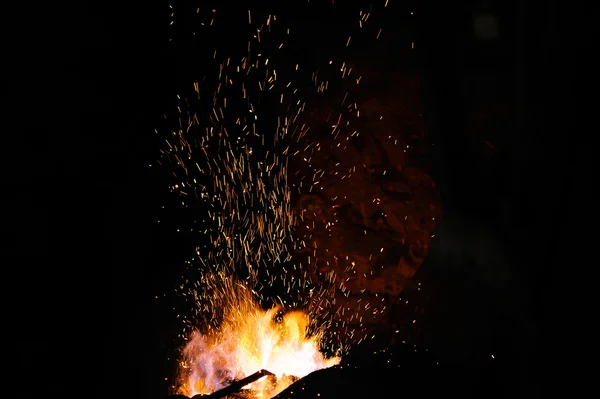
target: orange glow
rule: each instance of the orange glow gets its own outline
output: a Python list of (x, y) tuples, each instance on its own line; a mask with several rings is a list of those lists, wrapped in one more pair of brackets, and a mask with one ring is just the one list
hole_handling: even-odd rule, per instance
[(324, 331), (320, 330), (308, 335), (310, 319), (306, 312), (296, 311), (281, 314), (281, 308), (277, 307), (264, 311), (253, 298), (249, 291), (240, 285), (228, 285), (230, 292), (219, 292), (228, 300), (215, 302), (226, 306), (222, 311), (222, 321), (207, 333), (193, 332), (183, 351), (183, 358), (180, 364), (180, 385), (177, 393), (189, 396), (212, 393), (229, 385), (231, 381), (246, 377), (264, 368), (276, 375), (276, 380), (263, 378), (245, 387), (251, 391), (253, 397), (271, 398), (286, 388), (294, 381), (294, 377), (301, 378), (316, 370), (333, 366), (339, 363), (340, 357), (326, 359), (320, 351), (320, 342)]

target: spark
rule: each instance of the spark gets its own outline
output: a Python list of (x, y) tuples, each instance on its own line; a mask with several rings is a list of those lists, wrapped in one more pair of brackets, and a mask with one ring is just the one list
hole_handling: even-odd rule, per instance
[[(322, 162), (317, 154), (326, 146), (337, 151), (348, 151), (349, 145), (359, 138), (362, 125), (360, 107), (349, 88), (360, 83), (362, 78), (345, 60), (334, 57), (315, 67), (303, 64), (288, 51), (295, 46), (289, 32), (295, 31), (275, 15), (247, 10), (248, 24), (254, 26), (248, 38), (240, 34), (239, 41), (246, 54), (236, 56), (232, 49), (214, 48), (208, 50), (212, 60), (205, 75), (191, 83), (189, 97), (178, 95), (177, 111), (165, 118), (169, 127), (162, 132), (165, 145), (161, 149), (160, 163), (169, 169), (175, 179), (169, 187), (173, 194), (186, 199), (182, 206), (193, 208), (197, 215), (205, 213), (202, 219), (194, 220), (195, 228), (207, 243), (196, 247), (193, 258), (188, 261), (191, 278), (177, 291), (193, 303), (192, 316), (184, 316), (184, 337), (202, 326), (217, 330), (219, 317), (215, 312), (228, 306), (226, 295), (231, 286), (217, 284), (214, 279), (220, 276), (243, 276), (241, 289), (249, 291), (260, 303), (307, 310), (317, 328), (346, 331), (342, 334), (323, 335), (324, 347), (332, 353), (342, 354), (350, 346), (364, 340), (361, 311), (336, 302), (336, 290), (349, 297), (348, 276), (336, 271), (336, 266), (351, 264), (348, 274), (356, 275), (355, 262), (350, 259), (338, 259), (326, 243), (318, 246), (313, 236), (318, 232), (332, 233), (339, 229), (337, 215), (320, 215), (319, 205), (306, 204), (307, 210), (297, 211), (294, 200), (326, 191), (322, 177), (334, 176), (342, 180), (355, 179), (362, 166), (344, 164), (340, 161)], [(308, 138), (321, 121), (312, 119), (306, 111), (313, 96), (321, 96), (341, 86), (340, 111), (325, 117), (332, 131), (318, 143)], [(338, 44), (341, 52), (350, 45), (352, 35), (368, 36), (368, 27), (376, 18), (369, 12), (361, 12), (354, 33)], [(196, 15), (205, 18), (208, 33), (222, 22), (214, 19), (216, 9), (205, 14), (197, 8)], [(377, 315), (383, 313), (385, 306), (372, 302), (360, 305)], [(291, 58), (280, 58), (286, 50)], [(376, 39), (383, 31), (379, 27)]]

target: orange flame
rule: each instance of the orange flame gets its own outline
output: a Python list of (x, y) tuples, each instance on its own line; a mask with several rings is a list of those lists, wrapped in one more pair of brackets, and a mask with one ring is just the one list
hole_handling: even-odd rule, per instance
[(189, 396), (212, 393), (227, 386), (234, 380), (238, 380), (265, 368), (276, 376), (276, 381), (270, 381), (265, 377), (244, 388), (251, 390), (256, 397), (271, 398), (286, 388), (294, 381), (294, 377), (301, 378), (316, 370), (333, 366), (340, 362), (340, 357), (326, 358), (320, 351), (320, 344), (323, 334), (322, 329), (312, 334), (308, 334), (310, 319), (306, 312), (294, 311), (280, 315), (281, 308), (277, 307), (263, 311), (246, 289), (228, 293), (227, 308), (223, 309), (222, 320), (218, 327), (205, 334), (194, 331), (183, 351), (183, 359), (180, 364), (180, 385), (178, 393)]

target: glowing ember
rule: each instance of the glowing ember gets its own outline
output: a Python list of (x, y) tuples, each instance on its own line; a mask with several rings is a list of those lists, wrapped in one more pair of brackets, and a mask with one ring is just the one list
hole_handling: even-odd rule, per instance
[[(297, 28), (284, 25), (285, 18), (248, 10), (248, 35), (238, 33), (242, 45), (228, 49), (229, 40), (208, 49), (205, 58), (212, 60), (202, 67), (208, 73), (193, 83), (194, 92), (189, 99), (177, 94), (177, 110), (164, 118), (168, 121), (159, 166), (170, 165), (173, 179), (168, 186), (184, 208), (194, 208), (194, 219), (188, 228), (177, 229), (178, 234), (186, 232), (194, 240), (201, 237), (194, 257), (188, 261), (190, 273), (198, 271), (202, 276), (187, 278), (176, 291), (186, 300), (193, 300), (195, 314), (182, 316), (184, 336), (189, 339), (181, 353), (179, 376), (174, 391), (187, 396), (212, 393), (263, 369), (275, 374), (275, 380), (265, 377), (247, 386), (251, 396), (271, 398), (289, 386), (295, 378), (302, 378), (313, 371), (339, 364), (340, 358), (326, 358), (320, 351), (325, 344), (324, 327), (315, 325), (317, 317), (328, 328), (342, 329), (344, 333), (328, 336), (328, 349), (339, 354), (343, 349), (333, 350), (335, 345), (347, 346), (362, 339), (363, 318), (358, 312), (362, 306), (375, 316), (388, 306), (383, 297), (375, 304), (363, 302), (354, 309), (336, 301), (337, 294), (351, 295), (347, 285), (349, 269), (339, 275), (333, 266), (337, 259), (333, 251), (314, 237), (315, 222), (310, 223), (308, 213), (295, 207), (295, 198), (319, 191), (334, 204), (338, 196), (330, 196), (320, 178), (327, 174), (347, 181), (353, 173), (367, 165), (334, 161), (332, 156), (319, 163), (313, 153), (327, 147), (340, 151), (359, 146), (360, 114), (351, 89), (360, 83), (362, 77), (353, 75), (343, 53), (327, 58), (326, 64), (315, 67), (320, 60), (293, 59), (305, 50), (292, 47), (303, 38), (290, 35)], [(227, 12), (209, 8), (196, 8), (203, 43), (220, 43), (221, 32), (239, 24), (235, 18), (227, 22)], [(323, 95), (329, 86), (341, 88), (327, 99), (341, 99), (340, 113), (312, 116), (317, 105), (309, 103)], [(321, 142), (302, 140), (312, 127), (315, 131), (324, 122), (334, 128)], [(300, 311), (284, 312), (279, 306), (265, 311), (256, 300), (274, 299), (275, 291), (279, 303), (294, 308), (308, 309), (308, 314)], [(357, 8), (354, 14), (360, 24), (352, 25), (379, 38), (381, 31), (366, 30), (369, 13)], [(357, 43), (357, 32), (339, 43), (344, 49)], [(331, 237), (335, 222), (328, 223), (325, 228)], [(243, 284), (227, 277), (245, 275)], [(332, 264), (322, 253), (334, 254)], [(372, 192), (378, 206), (381, 201), (377, 192)], [(305, 163), (307, 169), (289, 170)], [(346, 255), (344, 259), (354, 267), (355, 262)], [(189, 327), (201, 328), (189, 334)], [(314, 41), (312, 34), (304, 40)]]
[(264, 368), (276, 375), (275, 381), (263, 378), (245, 387), (252, 392), (252, 396), (268, 398), (273, 397), (292, 383), (295, 378), (301, 378), (316, 370), (333, 366), (339, 363), (340, 357), (326, 359), (320, 351), (322, 329), (309, 334), (310, 319), (306, 313), (299, 311), (283, 313), (281, 308), (275, 307), (266, 311), (262, 310), (247, 290), (239, 290), (230, 293), (229, 305), (224, 311), (219, 327), (205, 334), (194, 331), (183, 351), (183, 359), (181, 363), (181, 384), (179, 393), (189, 396), (214, 392), (227, 386), (233, 381), (246, 377)]

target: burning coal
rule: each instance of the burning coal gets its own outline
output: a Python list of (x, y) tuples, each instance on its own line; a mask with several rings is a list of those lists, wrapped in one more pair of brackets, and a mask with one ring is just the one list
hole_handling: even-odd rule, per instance
[(231, 284), (224, 284), (230, 289), (218, 291), (218, 295), (224, 300), (218, 303), (226, 307), (215, 310), (223, 313), (220, 319), (204, 333), (194, 331), (182, 352), (183, 358), (180, 364), (180, 385), (178, 393), (189, 396), (212, 393), (225, 387), (262, 369), (270, 371), (275, 378), (262, 378), (246, 387), (257, 397), (271, 398), (289, 386), (295, 379), (303, 377), (316, 370), (333, 366), (341, 362), (339, 357), (327, 358), (319, 351), (324, 329), (312, 327), (309, 315), (302, 311), (285, 312), (279, 305), (264, 311), (254, 298), (251, 291), (241, 282)]

